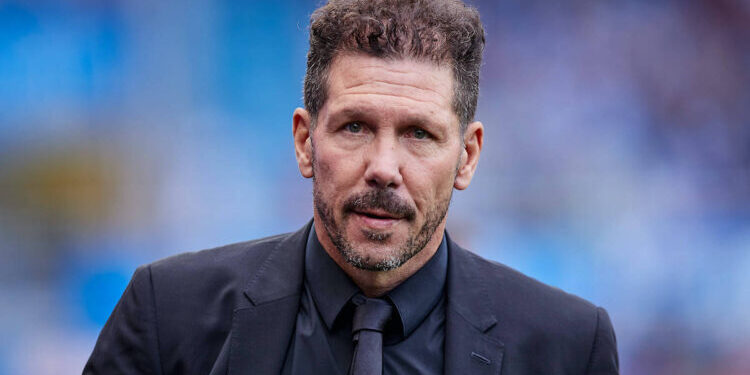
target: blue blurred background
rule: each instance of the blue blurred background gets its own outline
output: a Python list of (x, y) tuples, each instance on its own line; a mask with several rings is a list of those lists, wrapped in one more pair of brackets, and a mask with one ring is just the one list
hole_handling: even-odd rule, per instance
[[(464, 246), (606, 307), (617, 329), (623, 374), (750, 374), (750, 26), (750, 2), (742, 0), (627, 1), (487, 1), (475, 1), (486, 27), (487, 41), (478, 116), (486, 126), (485, 145), (477, 175), (468, 191), (455, 194), (448, 229)], [(317, 2), (217, 0), (190, 1), (0, 0), (0, 317), (0, 374), (79, 374), (101, 328), (137, 265), (178, 253), (295, 230), (311, 218), (311, 185), (298, 174), (291, 141), (291, 113), (301, 102), (309, 16)]]

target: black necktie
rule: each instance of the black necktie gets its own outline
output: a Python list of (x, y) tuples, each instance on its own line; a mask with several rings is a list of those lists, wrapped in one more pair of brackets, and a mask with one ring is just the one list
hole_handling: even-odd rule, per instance
[(353, 339), (355, 343), (355, 348), (349, 373), (351, 375), (382, 375), (383, 371), (382, 366), (383, 330), (386, 324), (390, 319), (393, 312), (393, 307), (389, 302), (382, 299), (369, 298), (359, 295), (352, 299), (357, 306), (355, 310), (352, 327)]

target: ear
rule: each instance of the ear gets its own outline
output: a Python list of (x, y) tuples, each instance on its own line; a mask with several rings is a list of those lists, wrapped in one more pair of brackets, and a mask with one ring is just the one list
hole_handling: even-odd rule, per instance
[(463, 190), (468, 187), (472, 179), (477, 166), (483, 143), (483, 126), (481, 122), (476, 121), (469, 124), (464, 134), (464, 147), (462, 151), (456, 177), (454, 183), (454, 187), (459, 190)]
[(293, 114), (293, 133), (295, 152), (298, 166), (303, 177), (309, 178), (313, 177), (312, 158), (311, 122), (311, 116), (307, 110), (300, 108), (296, 108)]

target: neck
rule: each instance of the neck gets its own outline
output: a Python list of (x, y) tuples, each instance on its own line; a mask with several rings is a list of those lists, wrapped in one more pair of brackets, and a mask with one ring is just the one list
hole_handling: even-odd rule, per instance
[(314, 215), (314, 224), (317, 237), (326, 252), (334, 261), (352, 280), (362, 291), (366, 296), (371, 298), (383, 296), (395, 288), (422, 268), (432, 257), (436, 252), (442, 240), (445, 227), (445, 217), (436, 230), (432, 237), (422, 250), (398, 268), (387, 271), (373, 271), (365, 270), (355, 267), (348, 263), (333, 244), (328, 235), (321, 221)]

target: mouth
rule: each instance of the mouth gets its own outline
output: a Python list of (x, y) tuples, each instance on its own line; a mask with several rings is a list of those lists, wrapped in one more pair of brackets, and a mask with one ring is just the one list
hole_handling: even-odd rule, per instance
[(403, 219), (402, 217), (394, 215), (382, 210), (371, 210), (358, 210), (353, 212), (354, 215), (363, 225), (372, 229), (380, 230), (387, 229), (393, 226)]
[(369, 209), (371, 210), (358, 210), (354, 213), (361, 215), (371, 218), (375, 219), (390, 220), (397, 220), (402, 218), (382, 210), (375, 210)]

